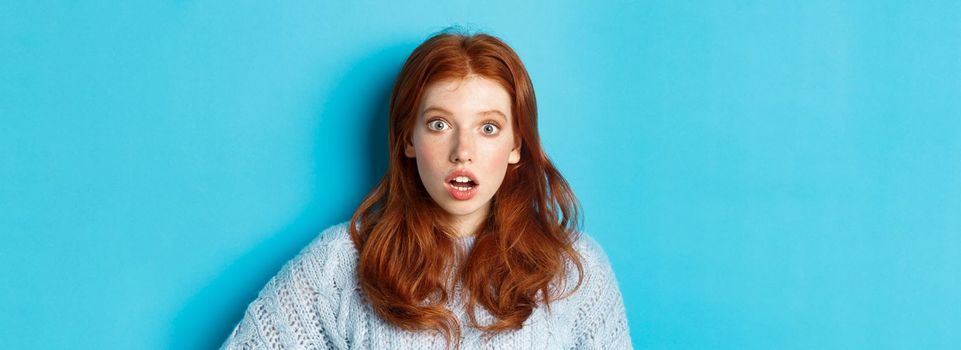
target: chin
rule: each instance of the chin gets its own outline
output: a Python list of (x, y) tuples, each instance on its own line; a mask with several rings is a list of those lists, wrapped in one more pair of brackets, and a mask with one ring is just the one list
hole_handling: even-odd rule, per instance
[(463, 203), (457, 203), (455, 204), (449, 204), (445, 206), (441, 206), (445, 211), (451, 215), (460, 216), (467, 215), (475, 212), (480, 209), (480, 206), (478, 205)]
[(485, 204), (490, 202), (490, 200), (485, 201), (481, 201), (477, 198), (473, 198), (472, 200), (466, 201), (449, 201), (439, 206), (449, 214), (455, 216), (460, 216), (472, 214), (482, 209)]

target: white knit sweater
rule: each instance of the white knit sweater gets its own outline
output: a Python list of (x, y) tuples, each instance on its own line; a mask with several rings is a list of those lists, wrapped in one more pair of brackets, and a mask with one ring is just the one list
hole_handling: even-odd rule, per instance
[[(349, 236), (348, 223), (343, 223), (327, 229), (282, 268), (278, 275), (273, 277), (247, 309), (245, 315), (223, 345), (222, 349), (445, 349), (445, 338), (436, 332), (425, 331), (413, 332), (402, 330), (382, 320), (365, 300), (360, 290), (356, 271), (358, 254)], [(536, 307), (521, 329), (497, 334), (489, 338), (481, 337), (484, 333), (469, 326), (460, 289), (454, 290), (448, 306), (459, 319), (463, 338), (457, 347), (461, 349), (621, 349), (632, 348), (622, 297), (606, 255), (599, 245), (585, 233), (574, 245), (583, 258), (585, 276), (581, 286), (572, 296), (551, 303), (549, 312), (545, 307)], [(476, 311), (480, 324), (488, 324), (494, 319), (481, 306)], [(568, 268), (568, 278), (576, 283), (576, 269)], [(473, 237), (461, 239), (469, 250)]]

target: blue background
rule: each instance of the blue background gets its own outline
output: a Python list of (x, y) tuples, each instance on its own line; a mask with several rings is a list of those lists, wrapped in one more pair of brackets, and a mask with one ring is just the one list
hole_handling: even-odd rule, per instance
[(386, 168), (385, 112), (392, 80), (409, 52), (430, 34), (454, 23), (502, 36), (527, 63), (538, 96), (544, 146), (575, 189), (585, 209), (585, 227), (607, 250), (624, 294), (634, 344), (639, 348), (680, 349), (947, 349), (961, 342), (961, 3), (889, 1), (684, 2), (672, 1), (597, 3), (452, 2), (372, 3), (185, 1), (119, 2), (113, 5), (74, 1), (4, 1), (0, 6), (0, 296), (0, 336), (4, 348), (197, 349), (217, 347), (267, 280), (321, 229), (345, 220)]

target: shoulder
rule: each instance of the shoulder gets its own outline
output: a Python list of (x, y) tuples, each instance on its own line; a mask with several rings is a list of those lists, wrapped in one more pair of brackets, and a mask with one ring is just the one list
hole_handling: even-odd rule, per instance
[(349, 226), (349, 222), (343, 222), (327, 228), (320, 233), (301, 251), (300, 255), (315, 258), (330, 258), (332, 254), (339, 257), (348, 256), (356, 256), (357, 252), (350, 235)]
[(574, 243), (574, 248), (580, 255), (585, 269), (585, 273), (601, 273), (611, 270), (608, 256), (603, 248), (597, 240), (590, 235), (584, 232), (579, 232)]
[(574, 260), (568, 259), (565, 264), (564, 278), (557, 280), (556, 291), (563, 297), (559, 298), (565, 303), (577, 303), (583, 301), (586, 295), (592, 293), (590, 290), (616, 288), (617, 284), (608, 256), (603, 248), (594, 237), (584, 232), (577, 232), (574, 236), (573, 247), (577, 254), (577, 259), (580, 264), (580, 270)]
[(248, 307), (244, 318), (235, 328), (223, 347), (229, 349), (254, 347), (287, 348), (298, 348), (308, 344), (313, 346), (326, 344), (338, 348), (347, 348), (346, 337), (352, 330), (352, 321), (364, 314), (364, 307), (357, 295), (356, 260), (357, 254), (350, 239), (347, 223), (342, 223), (328, 228), (319, 234), (293, 258), (288, 261), (260, 292), (257, 298)]
[(582, 278), (581, 283), (571, 296), (571, 302), (577, 303), (588, 301), (596, 301), (599, 294), (607, 295), (610, 291), (618, 291), (618, 283), (606, 251), (596, 239), (587, 233), (579, 232), (573, 245), (579, 255), (583, 276), (578, 276), (578, 271), (572, 262), (568, 262), (567, 273), (567, 282), (564, 286), (566, 291), (570, 291), (577, 284), (578, 277)]
[(346, 288), (353, 287), (356, 283), (357, 252), (350, 237), (347, 222), (331, 226), (321, 232), (293, 258), (287, 262), (281, 271), (271, 282), (279, 284), (288, 283), (299, 281), (327, 294), (340, 294)]
[[(574, 245), (580, 256), (584, 274), (582, 284), (575, 291), (563, 306), (566, 315), (572, 315), (562, 321), (571, 331), (573, 344), (578, 348), (631, 348), (623, 299), (619, 286), (607, 254), (597, 240), (585, 233), (580, 233)], [(573, 269), (571, 278), (576, 279), (577, 269)]]

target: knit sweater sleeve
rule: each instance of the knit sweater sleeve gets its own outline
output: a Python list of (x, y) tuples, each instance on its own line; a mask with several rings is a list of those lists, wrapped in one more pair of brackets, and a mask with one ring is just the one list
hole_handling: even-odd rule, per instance
[(328, 229), (285, 265), (277, 275), (273, 277), (261, 291), (256, 299), (248, 306), (242, 319), (220, 349), (279, 349), (300, 348), (323, 349), (345, 349), (349, 347), (347, 318), (353, 317), (348, 306), (357, 302), (350, 299), (352, 277), (347, 275), (351, 270), (348, 265), (356, 255), (349, 239), (345, 239), (346, 226), (342, 224)]
[(576, 315), (574, 323), (575, 349), (631, 349), (632, 347), (623, 299), (614, 274), (606, 254), (599, 244), (589, 236), (583, 234), (577, 244), (583, 258), (585, 273), (584, 279), (578, 302)]

